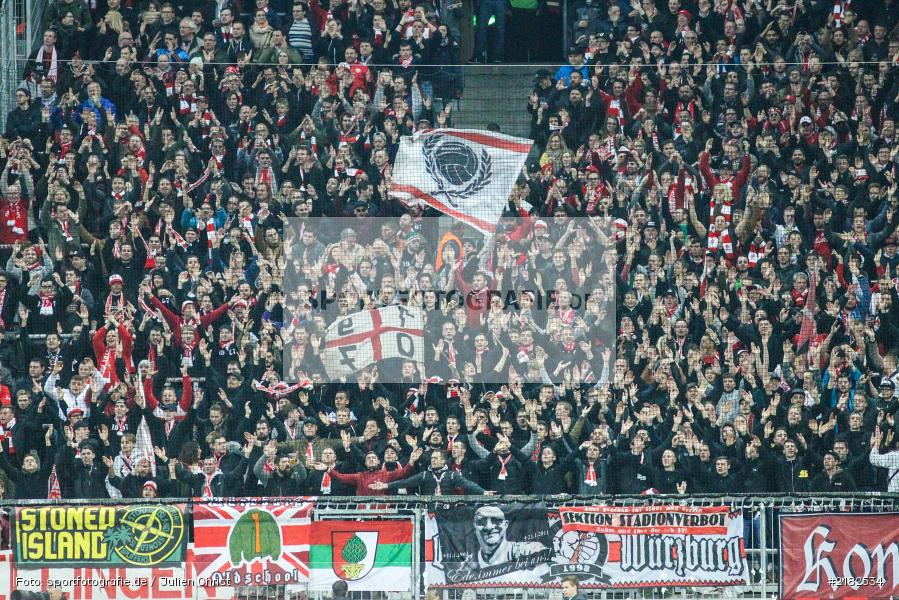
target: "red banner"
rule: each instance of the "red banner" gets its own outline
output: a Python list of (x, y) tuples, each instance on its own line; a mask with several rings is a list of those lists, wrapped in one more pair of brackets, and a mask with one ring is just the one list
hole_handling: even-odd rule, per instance
[(858, 600), (887, 598), (899, 594), (899, 513), (876, 514), (818, 514), (780, 515), (781, 597), (785, 599), (849, 598)]

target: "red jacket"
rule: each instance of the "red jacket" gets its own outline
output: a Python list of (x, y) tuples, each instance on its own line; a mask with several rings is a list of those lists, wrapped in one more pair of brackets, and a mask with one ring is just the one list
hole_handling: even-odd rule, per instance
[(708, 153), (702, 152), (699, 158), (699, 169), (708, 187), (713, 191), (716, 185), (720, 183), (728, 184), (731, 187), (733, 203), (735, 207), (739, 199), (741, 191), (748, 178), (751, 167), (751, 161), (748, 155), (744, 155), (741, 162), (741, 167), (732, 178), (722, 179), (716, 176), (709, 167), (709, 157)]
[[(193, 391), (191, 378), (187, 375), (182, 375), (182, 393), (178, 405), (181, 411), (175, 419), (182, 420), (191, 407), (193, 400)], [(143, 388), (146, 405), (151, 411), (155, 411), (159, 405), (159, 401), (155, 395), (152, 384), (152, 380), (148, 378), (143, 381)]]
[[(168, 324), (172, 331), (174, 341), (179, 347), (181, 344), (181, 330), (182, 326), (188, 324), (183, 318), (172, 311), (156, 297), (152, 296), (150, 299), (153, 306), (160, 310), (161, 314)], [(193, 322), (200, 330), (204, 330), (226, 313), (229, 308), (229, 304), (227, 302), (205, 315), (200, 316), (198, 322)], [(195, 345), (199, 338), (195, 337)]]
[(368, 470), (359, 473), (347, 474), (341, 473), (335, 469), (330, 470), (331, 477), (340, 483), (354, 485), (356, 488), (356, 495), (363, 496), (369, 496), (386, 495), (387, 490), (377, 490), (370, 487), (371, 483), (380, 482), (389, 483), (396, 480), (404, 478), (411, 471), (411, 465), (407, 465), (399, 469), (392, 471), (388, 471), (382, 468), (374, 471)]

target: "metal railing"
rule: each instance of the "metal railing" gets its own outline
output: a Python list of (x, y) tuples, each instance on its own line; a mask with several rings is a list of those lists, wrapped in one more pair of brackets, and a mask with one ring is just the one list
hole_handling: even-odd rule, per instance
[(0, 6), (0, 101), (0, 132), (5, 131), (7, 111), (11, 106), (16, 88), (19, 82), (19, 73), (16, 58), (16, 26), (15, 3), (11, 0), (4, 0)]
[[(777, 519), (780, 514), (825, 512), (874, 514), (899, 511), (899, 495), (869, 493), (845, 495), (823, 494), (806, 494), (790, 496), (713, 495), (677, 496), (661, 496), (581, 497), (565, 495), (541, 498), (529, 496), (486, 497), (482, 496), (424, 497), (319, 497), (311, 514), (312, 521), (335, 519), (407, 519), (413, 522), (412, 559), (413, 593), (367, 593), (356, 598), (401, 599), (422, 597), (429, 588), (424, 558), (424, 523), (430, 512), (462, 503), (476, 504), (542, 500), (550, 513), (562, 507), (583, 506), (688, 506), (692, 507), (725, 506), (743, 511), (744, 541), (750, 573), (750, 584), (728, 588), (699, 590), (687, 588), (591, 590), (588, 597), (607, 599), (656, 598), (776, 598), (778, 593), (780, 552)], [(512, 600), (557, 600), (559, 589), (492, 588), (485, 585), (474, 588), (443, 587), (435, 592), (445, 600), (505, 599)], [(253, 599), (276, 598), (299, 598), (322, 599), (331, 597), (325, 593), (272, 585), (239, 588), (235, 597)], [(98, 501), (68, 500), (52, 503), (56, 505), (103, 505), (141, 504), (143, 500), (107, 499)], [(0, 501), (0, 510), (7, 514), (16, 507), (52, 504), (45, 500)], [(167, 503), (184, 503), (187, 507), (187, 520), (192, 532), (192, 507), (208, 503), (197, 499), (165, 499)], [(231, 500), (217, 499), (214, 504), (246, 505), (266, 502), (258, 498), (236, 498)], [(7, 568), (8, 562), (0, 561), (0, 568)], [(10, 535), (3, 535), (3, 541), (10, 540)], [(9, 519), (4, 519), (4, 527), (8, 527)], [(278, 502), (291, 501), (281, 497)]]

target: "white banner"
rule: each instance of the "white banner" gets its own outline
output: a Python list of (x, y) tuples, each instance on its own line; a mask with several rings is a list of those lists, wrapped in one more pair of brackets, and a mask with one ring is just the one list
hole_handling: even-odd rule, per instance
[(424, 361), (424, 314), (421, 310), (397, 305), (383, 308), (358, 312), (343, 317), (331, 324), (326, 331), (321, 358), (329, 377), (335, 379), (350, 376), (362, 369), (385, 359), (404, 359), (420, 363)]
[(530, 140), (487, 131), (471, 130), (439, 129), (424, 131), (412, 137), (402, 137), (392, 176), (391, 194), (408, 204), (423, 203), (466, 223), (485, 233), (493, 233), (508, 200), (513, 186), (520, 174), (533, 142)]
[(539, 506), (513, 505), (495, 505), (482, 507), (458, 506), (436, 512), (426, 520), (426, 585), (440, 587), (557, 587), (566, 576), (577, 576), (583, 588), (714, 587), (746, 585), (748, 581), (748, 568), (743, 541), (743, 512), (725, 507), (658, 506), (612, 507), (607, 506), (561, 507), (558, 512), (539, 513)]

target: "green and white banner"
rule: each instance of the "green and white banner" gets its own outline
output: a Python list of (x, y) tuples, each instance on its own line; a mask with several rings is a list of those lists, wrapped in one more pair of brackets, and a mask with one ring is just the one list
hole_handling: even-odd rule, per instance
[(346, 581), (350, 591), (410, 591), (412, 587), (411, 576), (412, 546), (412, 523), (408, 521), (379, 520), (375, 521), (323, 521), (314, 523), (311, 533), (309, 566), (310, 570), (309, 589), (330, 591), (334, 582), (341, 580)]

